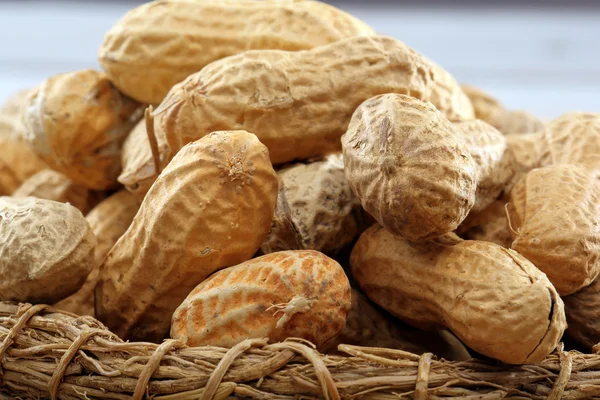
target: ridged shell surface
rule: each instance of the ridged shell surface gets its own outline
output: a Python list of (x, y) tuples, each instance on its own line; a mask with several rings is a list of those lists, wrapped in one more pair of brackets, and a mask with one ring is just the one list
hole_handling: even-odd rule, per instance
[(508, 200), (502, 198), (495, 201), (484, 210), (477, 213), (470, 213), (459, 228), (460, 234), (464, 239), (491, 242), (506, 248), (510, 248), (513, 240), (509, 228), (506, 207)]
[(251, 49), (305, 50), (357, 35), (371, 35), (375, 32), (363, 22), (334, 7), (318, 1), (278, 0), (248, 1), (154, 1), (131, 10), (107, 32), (98, 55), (100, 63), (110, 78), (123, 92), (144, 103), (159, 104), (173, 86), (213, 61)]
[(365, 210), (387, 229), (411, 240), (422, 240), (438, 236), (456, 229), (466, 216), (474, 204), (477, 179), (477, 170), (465, 143), (464, 134), (431, 104), (405, 95), (387, 94), (374, 97), (364, 102), (355, 112), (347, 132), (342, 136), (342, 142), (346, 177)]
[(93, 267), (85, 282), (77, 292), (55, 304), (54, 307), (80, 315), (86, 315), (95, 316), (95, 301), (94, 292), (98, 279), (100, 266), (104, 261), (108, 253), (118, 240), (128, 229), (139, 208), (139, 204), (136, 198), (126, 190), (122, 190), (106, 198), (91, 210), (85, 217), (97, 239), (97, 243)]
[(96, 243), (96, 239), (89, 225), (79, 210), (67, 204), (32, 197), (20, 198), (0, 197), (0, 275), (0, 300), (8, 300), (24, 302), (51, 304), (73, 293), (81, 286), (92, 268)]
[(496, 128), (505, 135), (512, 134), (523, 134), (539, 132), (544, 129), (544, 123), (541, 119), (529, 112), (524, 110), (500, 110), (490, 115), (487, 122)]
[(278, 181), (268, 157), (268, 150), (254, 135), (244, 131), (222, 131), (213, 133), (184, 147), (163, 171), (146, 196), (130, 227), (110, 251), (101, 269), (99, 282), (96, 291), (96, 314), (114, 332), (124, 338), (159, 341), (168, 335), (171, 315), (193, 288), (218, 269), (238, 264), (251, 258), (259, 248), (270, 227), (277, 195)]
[(509, 134), (505, 136), (508, 148), (513, 154), (514, 167), (516, 172), (512, 179), (508, 182), (505, 193), (509, 194), (516, 184), (530, 171), (541, 166), (542, 158), (546, 150), (546, 143), (542, 132), (518, 134)]
[(562, 296), (569, 295), (590, 284), (600, 274), (600, 183), (587, 171), (577, 166), (566, 164), (534, 169), (516, 185), (511, 194), (509, 209), (509, 215), (513, 233), (513, 240), (512, 248), (519, 252), (545, 273)]
[(189, 346), (212, 345), (230, 347), (245, 339), (266, 337), (275, 342), (284, 340), (289, 337), (297, 337), (309, 340), (320, 349), (342, 332), (351, 305), (350, 284), (341, 266), (335, 261), (318, 252), (306, 251), (283, 251), (259, 257), (217, 272), (195, 288), (177, 309), (172, 317), (171, 337), (185, 340)]
[(21, 140), (10, 139), (0, 137), (0, 195), (10, 195), (26, 180), (38, 172), (48, 168), (46, 164), (37, 156), (28, 144)]
[(532, 264), (513, 250), (503, 248), (492, 243), (475, 241), (462, 241), (453, 245), (447, 245), (431, 242), (416, 244), (394, 235), (375, 225), (364, 232), (352, 251), (351, 264), (353, 275), (363, 292), (374, 302), (402, 320), (422, 329), (448, 328), (470, 348), (482, 354), (510, 364), (537, 363), (556, 348), (566, 327), (563, 303), (550, 281)]
[(477, 87), (470, 85), (461, 85), (462, 90), (470, 100), (472, 104), (476, 118), (489, 123), (492, 115), (503, 111), (504, 107), (499, 100)]
[(29, 98), (24, 117), (25, 129), (25, 137), (37, 155), (52, 168), (64, 174), (76, 184), (92, 189), (101, 190), (117, 187), (117, 178), (121, 169), (121, 147), (127, 135), (141, 116), (142, 110), (139, 104), (118, 91), (103, 73), (91, 70), (81, 70), (73, 72), (56, 75), (46, 80)]

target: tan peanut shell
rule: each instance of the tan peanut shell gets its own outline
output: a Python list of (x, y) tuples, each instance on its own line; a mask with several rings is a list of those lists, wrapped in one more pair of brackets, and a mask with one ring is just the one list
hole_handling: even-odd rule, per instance
[(491, 242), (506, 248), (510, 248), (512, 243), (512, 238), (508, 222), (506, 206), (509, 201), (502, 198), (495, 201), (485, 209), (477, 213), (470, 213), (458, 230), (462, 238), (470, 240), (475, 240)]
[(23, 136), (24, 128), (22, 118), (24, 109), (27, 102), (27, 98), (31, 91), (31, 89), (23, 89), (10, 95), (0, 106), (0, 139), (23, 140)]
[(251, 258), (259, 248), (269, 229), (276, 201), (278, 186), (277, 176), (269, 160), (267, 148), (254, 135), (244, 131), (220, 131), (211, 134), (184, 147), (161, 173), (159, 179), (152, 185), (131, 225), (111, 250), (101, 268), (96, 294), (96, 316), (122, 338), (159, 341), (168, 335), (171, 315), (193, 288), (218, 269), (238, 264)]
[(474, 205), (477, 174), (474, 162), (465, 145), (464, 134), (430, 103), (426, 103), (412, 97), (396, 94), (387, 94), (374, 97), (361, 104), (352, 117), (349, 128), (342, 138), (342, 143), (346, 177), (365, 210), (387, 229), (411, 240), (422, 240), (438, 236), (456, 229)]
[(351, 308), (346, 319), (345, 327), (337, 338), (329, 344), (329, 352), (335, 352), (337, 345), (342, 344), (371, 347), (377, 347), (402, 350), (417, 354), (429, 352), (449, 360), (466, 360), (470, 358), (469, 352), (458, 339), (449, 337), (450, 332), (429, 332), (420, 330), (404, 324), (392, 317), (369, 302), (369, 300), (356, 289), (351, 290)]
[(292, 337), (307, 339), (320, 348), (324, 347), (342, 331), (351, 304), (350, 285), (343, 269), (337, 262), (316, 251), (302, 250), (278, 252), (256, 258), (217, 272), (194, 289), (172, 315), (171, 337), (184, 340), (190, 346), (212, 345), (226, 347), (231, 347), (245, 339), (266, 337), (275, 342)]
[(92, 267), (96, 242), (96, 238), (81, 212), (71, 205), (32, 197), (20, 198), (0, 197), (0, 283), (0, 300), (51, 304), (73, 293), (81, 286)]
[(322, 2), (305, 0), (221, 1), (166, 1), (162, 0), (142, 5), (130, 11), (107, 32), (98, 55), (100, 63), (110, 78), (123, 92), (144, 103), (159, 104), (173, 86), (213, 61), (251, 49), (305, 50), (353, 36), (374, 34), (373, 30), (364, 23), (344, 12)]
[(482, 354), (510, 364), (537, 363), (555, 349), (566, 327), (563, 303), (550, 281), (533, 264), (513, 250), (503, 248), (492, 243), (476, 241), (461, 241), (452, 245), (430, 242), (412, 243), (375, 225), (363, 233), (352, 251), (351, 262), (353, 276), (369, 299), (399, 318), (421, 329), (433, 330), (442, 327), (448, 328), (470, 348)]
[(512, 179), (509, 181), (505, 190), (505, 194), (509, 194), (512, 189), (516, 184), (520, 180), (530, 171), (541, 166), (542, 158), (546, 152), (546, 143), (542, 132), (536, 132), (536, 133), (514, 134), (505, 135), (508, 148), (512, 151), (514, 166), (516, 172)]
[(47, 169), (39, 172), (28, 179), (13, 193), (13, 197), (28, 197), (30, 196), (59, 202), (68, 203), (80, 210), (84, 215), (87, 214), (94, 199), (89, 190), (82, 186), (76, 185), (68, 178), (64, 175), (54, 170)]
[(97, 243), (93, 267), (86, 280), (79, 290), (68, 297), (55, 304), (54, 307), (80, 315), (95, 316), (95, 301), (94, 292), (98, 279), (100, 266), (104, 261), (108, 253), (122, 235), (126, 232), (139, 208), (139, 204), (135, 196), (125, 190), (121, 190), (106, 198), (92, 209), (85, 217), (97, 239)]
[(484, 210), (494, 202), (501, 194), (515, 174), (515, 162), (513, 153), (507, 146), (506, 139), (500, 132), (490, 125), (480, 120), (472, 120), (455, 124), (464, 134), (466, 146), (476, 166), (477, 178), (477, 187), (475, 195), (475, 202), (471, 211), (476, 213)]
[(500, 110), (490, 115), (486, 122), (488, 122), (504, 134), (514, 134), (531, 133), (541, 131), (544, 127), (544, 122), (533, 114), (524, 110)]
[(576, 164), (587, 168), (596, 173), (600, 171), (600, 113), (569, 112), (550, 122), (541, 134), (546, 145), (547, 146), (541, 157), (541, 166), (564, 164)]
[(184, 145), (217, 129), (244, 129), (254, 133), (269, 149), (271, 159), (274, 164), (309, 158), (340, 150), (340, 137), (345, 131), (355, 109), (364, 101), (375, 95), (386, 93), (404, 93), (423, 100), (429, 100), (451, 119), (471, 119), (474, 112), (455, 80), (438, 66), (401, 42), (384, 36), (358, 36), (309, 50), (294, 52), (275, 50), (259, 50), (249, 51), (211, 63), (175, 86), (154, 113), (156, 117), (155, 128), (158, 134), (163, 130), (171, 155)]
[(600, 341), (600, 279), (596, 279), (593, 283), (573, 294), (563, 297), (568, 325), (567, 334), (585, 347), (587, 351), (591, 351), (593, 346), (597, 345)]
[(26, 132), (25, 136), (37, 155), (52, 168), (64, 174), (76, 184), (92, 189), (101, 190), (117, 187), (117, 178), (121, 169), (121, 148), (126, 136), (140, 117), (142, 110), (139, 104), (119, 92), (103, 73), (91, 70), (81, 70), (73, 72), (56, 75), (48, 79), (30, 96), (24, 118)]
[(322, 160), (306, 164), (299, 163), (278, 171), (279, 182), (279, 190), (276, 208), (270, 230), (261, 247), (265, 254), (286, 250), (315, 250), (331, 255), (335, 255), (358, 236), (360, 228), (364, 225), (360, 203), (352, 191), (345, 177), (343, 160), (341, 154), (333, 154)]
[(48, 168), (46, 164), (37, 156), (28, 144), (21, 140), (0, 137), (0, 195), (10, 195), (26, 180), (38, 172)]
[(476, 119), (489, 123), (492, 115), (503, 112), (504, 108), (500, 101), (488, 93), (477, 87), (472, 85), (466, 85), (464, 84), (460, 86), (462, 90), (471, 101)]
[(597, 225), (600, 218), (600, 183), (587, 171), (577, 166), (566, 164), (535, 169), (529, 172), (512, 190), (509, 206), (509, 217), (512, 228), (513, 240), (512, 248), (519, 252), (545, 273), (562, 296), (569, 295), (590, 284), (600, 274), (600, 230)]

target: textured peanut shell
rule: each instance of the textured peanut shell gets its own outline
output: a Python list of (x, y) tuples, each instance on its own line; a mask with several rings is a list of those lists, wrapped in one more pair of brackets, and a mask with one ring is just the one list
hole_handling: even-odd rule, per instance
[(489, 123), (491, 121), (490, 117), (493, 115), (504, 111), (504, 107), (499, 100), (479, 88), (472, 85), (461, 85), (462, 90), (471, 101), (474, 111), (475, 117), (478, 119)]
[(0, 138), (15, 140), (22, 140), (24, 129), (22, 118), (27, 98), (31, 91), (31, 89), (24, 89), (12, 94), (5, 101), (0, 107)]
[[(157, 175), (152, 152), (146, 129), (146, 122), (143, 118), (134, 128), (127, 137), (123, 145), (122, 152), (122, 171), (117, 180), (141, 202), (156, 179)], [(160, 169), (164, 168), (168, 162), (166, 158), (168, 150), (166, 139), (160, 132), (155, 132), (160, 160)]]
[(86, 280), (79, 290), (68, 297), (55, 304), (54, 307), (80, 315), (95, 316), (95, 301), (94, 292), (98, 279), (100, 267), (110, 250), (127, 230), (139, 208), (139, 204), (136, 198), (126, 190), (122, 190), (106, 198), (91, 210), (85, 217), (97, 239), (97, 243), (93, 267)]
[(456, 229), (466, 216), (474, 204), (476, 187), (477, 171), (465, 144), (464, 134), (431, 104), (405, 95), (387, 94), (374, 97), (361, 104), (354, 114), (347, 132), (342, 136), (342, 143), (346, 177), (365, 210), (387, 229), (411, 240), (422, 240), (438, 236)]
[(519, 252), (545, 273), (562, 296), (569, 295), (590, 284), (600, 274), (600, 227), (598, 223), (600, 219), (600, 185), (594, 177), (585, 170), (576, 166), (566, 164), (535, 169), (529, 172), (513, 189), (508, 207), (513, 239), (512, 248)]
[(600, 342), (600, 279), (596, 279), (592, 284), (571, 295), (563, 297), (568, 325), (567, 334), (585, 347), (590, 352), (594, 346)]
[(213, 61), (251, 49), (305, 50), (353, 36), (374, 34), (373, 30), (364, 23), (344, 12), (322, 2), (302, 0), (224, 1), (157, 1), (142, 5), (130, 11), (107, 32), (98, 55), (100, 63), (110, 78), (123, 92), (144, 103), (159, 104), (173, 86)]
[(290, 337), (302, 338), (311, 341), (320, 349), (336, 337), (342, 330), (351, 305), (350, 284), (341, 266), (335, 261), (316, 251), (302, 250), (278, 252), (256, 258), (217, 272), (194, 289), (172, 315), (171, 338), (184, 340), (190, 346), (212, 345), (230, 347), (247, 338), (269, 338), (272, 342), (282, 341)]
[(500, 132), (490, 125), (480, 120), (473, 120), (455, 124), (463, 132), (466, 146), (476, 166), (477, 178), (477, 187), (475, 195), (475, 202), (471, 211), (476, 213), (484, 210), (498, 198), (515, 174), (515, 165), (514, 154), (507, 147), (506, 139)]
[(490, 115), (487, 121), (501, 132), (504, 134), (513, 134), (532, 133), (541, 131), (544, 127), (544, 122), (533, 114), (524, 110), (498, 110)]
[(79, 210), (67, 204), (32, 197), (20, 198), (0, 197), (0, 279), (0, 300), (51, 304), (75, 292), (83, 283), (92, 268), (96, 239), (89, 225)]
[(369, 347), (377, 347), (402, 350), (417, 354), (429, 352), (448, 360), (465, 360), (470, 358), (468, 351), (457, 338), (450, 338), (450, 332), (429, 332), (420, 330), (404, 324), (374, 305), (356, 289), (351, 290), (351, 308), (346, 319), (345, 327), (337, 338), (328, 345), (328, 353), (334, 352), (339, 344), (345, 344)]
[(512, 243), (512, 237), (509, 228), (506, 207), (508, 201), (502, 198), (495, 201), (483, 211), (476, 213), (470, 213), (461, 225), (458, 230), (464, 239), (491, 242), (506, 248), (510, 248)]
[(482, 354), (510, 364), (537, 363), (555, 349), (566, 327), (563, 302), (546, 276), (522, 256), (512, 250), (503, 248), (492, 243), (475, 241), (462, 241), (450, 246), (431, 242), (416, 244), (393, 235), (376, 224), (362, 234), (351, 254), (351, 264), (353, 275), (363, 291), (371, 300), (397, 317), (421, 329), (448, 328), (470, 348)]
[(512, 151), (513, 156), (514, 168), (516, 172), (512, 179), (509, 181), (505, 190), (505, 194), (509, 194), (516, 184), (530, 171), (541, 166), (543, 154), (547, 152), (547, 148), (545, 140), (543, 136), (543, 132), (535, 132), (537, 133), (514, 134), (505, 135), (508, 148)]
[(451, 119), (468, 119), (473, 117), (473, 111), (456, 82), (449, 74), (403, 43), (391, 38), (380, 36), (359, 36), (309, 50), (294, 52), (276, 50), (254, 50), (213, 62), (175, 86), (155, 112), (155, 130), (164, 132), (171, 153), (169, 158), (184, 145), (212, 131), (222, 129), (244, 129), (254, 133), (269, 148), (271, 160), (275, 164), (326, 154), (340, 149), (340, 138), (347, 128), (353, 112), (362, 102), (375, 95), (386, 93), (404, 93), (423, 100), (435, 100), (434, 105)]
[(324, 160), (307, 164), (299, 163), (278, 171), (279, 183), (279, 192), (273, 219), (270, 230), (260, 249), (266, 254), (286, 250), (315, 250), (331, 255), (335, 255), (358, 236), (360, 228), (364, 225), (360, 203), (352, 191), (345, 177), (343, 161), (341, 154), (332, 154)]
[(30, 196), (59, 202), (68, 203), (80, 210), (85, 215), (90, 210), (91, 203), (95, 200), (88, 189), (82, 186), (75, 185), (68, 177), (56, 171), (47, 169), (39, 172), (28, 179), (13, 193), (13, 197), (28, 197)]
[(593, 113), (571, 112), (563, 115), (549, 123), (543, 133), (541, 134), (547, 146), (541, 157), (541, 166), (564, 164), (577, 164), (585, 167), (597, 173), (600, 171), (600, 113)]
[(38, 172), (47, 169), (47, 165), (37, 156), (28, 144), (21, 140), (17, 140), (0, 137), (0, 195), (10, 195), (26, 180)]
[(268, 157), (268, 150), (254, 135), (244, 131), (223, 131), (213, 133), (183, 148), (162, 172), (158, 180), (152, 185), (131, 225), (111, 250), (101, 268), (99, 281), (96, 290), (96, 315), (116, 334), (126, 339), (159, 341), (168, 335), (171, 315), (193, 288), (218, 269), (238, 264), (251, 258), (259, 248), (269, 229), (277, 197), (278, 181)]
[(117, 187), (117, 178), (121, 169), (121, 148), (126, 136), (141, 116), (142, 110), (138, 103), (120, 93), (103, 73), (91, 70), (81, 70), (73, 72), (56, 75), (48, 79), (30, 96), (24, 117), (25, 129), (25, 136), (37, 155), (52, 168), (64, 174), (76, 184), (92, 189), (101, 190)]

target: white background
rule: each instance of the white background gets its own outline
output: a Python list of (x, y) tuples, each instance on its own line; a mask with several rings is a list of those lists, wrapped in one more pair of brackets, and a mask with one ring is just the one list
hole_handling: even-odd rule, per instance
[[(547, 119), (569, 110), (592, 111), (600, 112), (600, 7), (581, 8), (562, 6), (522, 7), (518, 2), (496, 7), (484, 2), (452, 7), (441, 1), (426, 8), (393, 1), (381, 3), (366, 0), (349, 2), (337, 1), (336, 5), (363, 19), (379, 32), (400, 39), (436, 61), (454, 74), (459, 81), (475, 84), (493, 93), (509, 107), (527, 109)], [(22, 1), (0, 1), (0, 102), (13, 91), (35, 85), (51, 74), (89, 67), (97, 67), (96, 53), (104, 34), (121, 15), (141, 1)]]

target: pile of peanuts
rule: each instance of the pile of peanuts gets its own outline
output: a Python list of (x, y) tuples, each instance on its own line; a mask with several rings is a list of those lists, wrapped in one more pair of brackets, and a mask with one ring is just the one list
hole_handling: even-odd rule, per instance
[(107, 32), (98, 55), (103, 72), (85, 69), (52, 76), (35, 88), (14, 94), (0, 112), (0, 300), (53, 304), (56, 308), (97, 318), (123, 339), (158, 342), (170, 336), (193, 346), (232, 346), (247, 338), (267, 337), (273, 342), (296, 336), (313, 342), (320, 351), (334, 351), (337, 343), (392, 347), (417, 352), (433, 351), (440, 357), (463, 359), (475, 354), (512, 364), (537, 363), (555, 349), (566, 333), (571, 341), (588, 350), (600, 336), (600, 224), (600, 114), (569, 112), (547, 123), (522, 110), (508, 110), (492, 96), (473, 86), (460, 85), (448, 71), (398, 40), (377, 34), (367, 24), (329, 5), (314, 0), (157, 0), (132, 9)]

